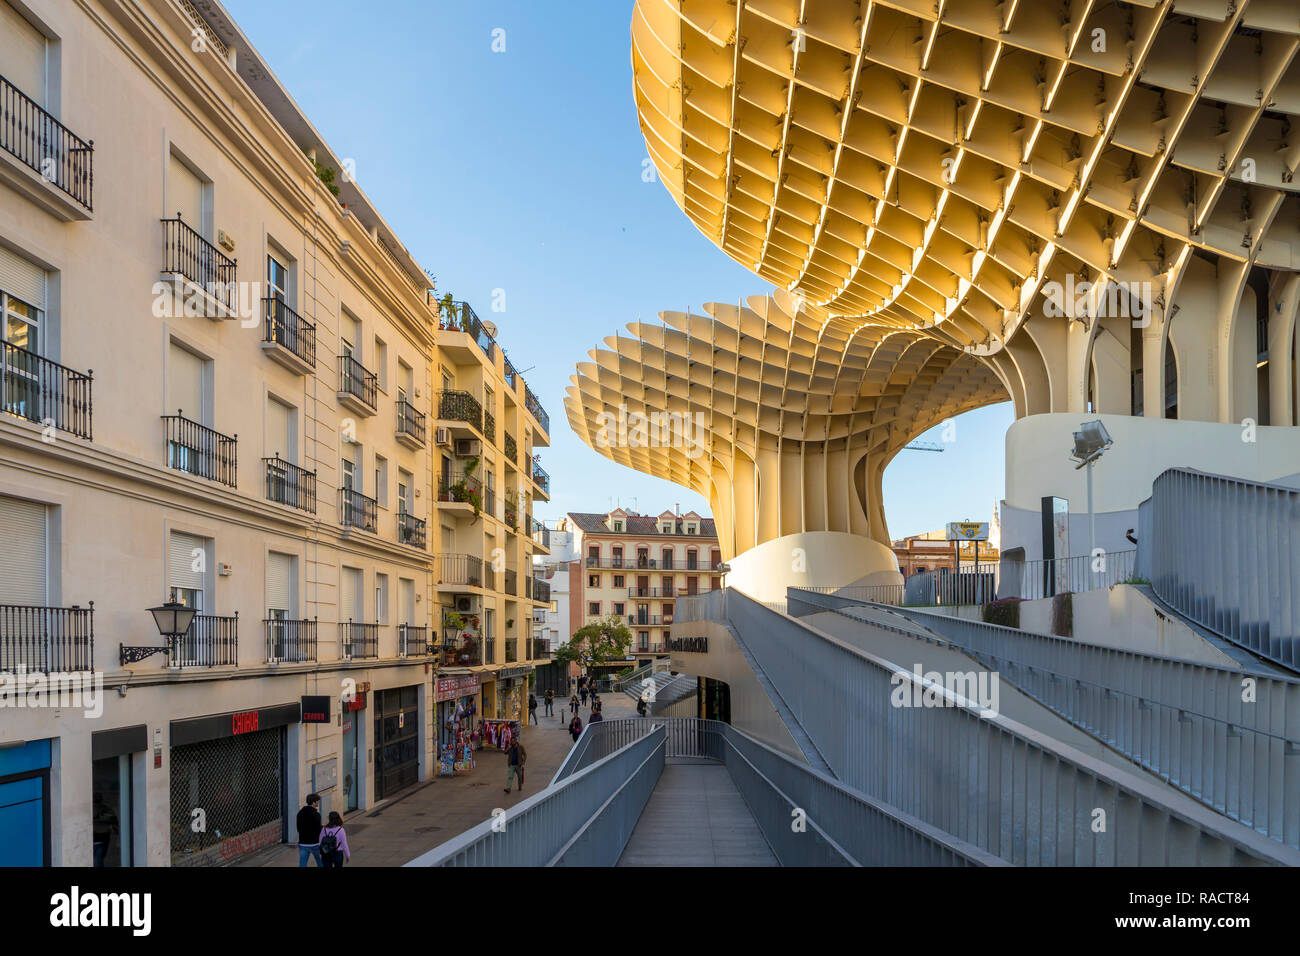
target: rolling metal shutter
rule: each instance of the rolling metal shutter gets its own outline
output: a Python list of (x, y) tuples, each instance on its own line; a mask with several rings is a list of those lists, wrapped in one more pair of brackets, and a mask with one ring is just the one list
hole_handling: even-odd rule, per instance
[(0, 245), (0, 290), (18, 298), (30, 305), (42, 310), (46, 309), (46, 272), (40, 267)]
[(194, 589), (200, 591), (204, 589), (207, 543), (205, 539), (189, 534), (173, 531), (170, 537), (169, 548), (168, 581), (170, 587)]
[(203, 385), (204, 361), (193, 353), (173, 343), (170, 347), (169, 362), (167, 373), (167, 399), (166, 414), (173, 415), (180, 409), (186, 418), (193, 422), (204, 423)]
[(273, 552), (269, 552), (267, 564), (267, 602), (268, 610), (285, 612), (288, 618), (296, 618), (296, 608), (293, 601), (294, 565), (294, 556)]
[(0, 532), (4, 539), (4, 546), (0, 548), (0, 604), (45, 606), (47, 599), (47, 508), (41, 504), (14, 498), (0, 497)]
[(341, 576), (340, 589), (340, 622), (354, 621), (359, 623), (363, 620), (360, 607), (361, 603), (362, 573), (359, 569), (343, 568)]
[(179, 212), (184, 222), (203, 236), (205, 227), (203, 213), (203, 185), (199, 178), (173, 153), (169, 161), (166, 191), (167, 203), (165, 218), (171, 218)]
[(4, 67), (0, 71), (6, 79), (39, 105), (45, 105), (46, 38), (4, 0), (0, 0), (0, 63)]

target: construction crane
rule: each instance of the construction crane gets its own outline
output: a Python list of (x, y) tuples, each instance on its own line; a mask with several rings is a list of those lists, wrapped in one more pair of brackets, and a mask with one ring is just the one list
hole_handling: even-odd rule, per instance
[(929, 442), (914, 441), (905, 446), (903, 450), (910, 450), (936, 452), (942, 453), (945, 449), (941, 444)]

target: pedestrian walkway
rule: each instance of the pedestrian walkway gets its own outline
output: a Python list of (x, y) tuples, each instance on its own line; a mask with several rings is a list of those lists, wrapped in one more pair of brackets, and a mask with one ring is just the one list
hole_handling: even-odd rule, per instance
[[(353, 866), (399, 866), (490, 817), (494, 808), (508, 808), (545, 787), (570, 751), (573, 742), (567, 729), (571, 716), (566, 703), (556, 699), (553, 718), (544, 716), (544, 702), (539, 700), (538, 724), (523, 729), (522, 740), (527, 753), (524, 790), (503, 793), (506, 776), (506, 754), (492, 748), (476, 752), (477, 767), (468, 775), (436, 777), (405, 790), (370, 809), (344, 815)], [(296, 842), (268, 848), (235, 861), (232, 866), (298, 866), (298, 852)], [(624, 695), (603, 694), (603, 714), (608, 719), (635, 717), (635, 704)], [(590, 716), (590, 707), (579, 710), (585, 727)], [(290, 841), (296, 839), (292, 818), (289, 823)]]
[(618, 866), (713, 866), (758, 867), (778, 865), (755, 820), (724, 765), (711, 760), (688, 758), (669, 758), (654, 790), (638, 821), (619, 861)]

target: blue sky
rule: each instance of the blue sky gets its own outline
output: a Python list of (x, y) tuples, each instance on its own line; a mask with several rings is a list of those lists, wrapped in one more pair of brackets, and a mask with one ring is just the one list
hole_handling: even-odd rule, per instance
[[(359, 5), (353, 0), (224, 0), (224, 4), (338, 156), (355, 160), (357, 181), (422, 265), (437, 277), (439, 294), (450, 291), (499, 326), (498, 339), (550, 413), (552, 447), (541, 452), (554, 500), (535, 509), (543, 521), (570, 511), (604, 511), (614, 503), (655, 514), (675, 504), (707, 514), (708, 502), (689, 490), (615, 464), (592, 451), (569, 430), (561, 399), (570, 374), (589, 349), (633, 320), (656, 320), (659, 310), (691, 308), (768, 292), (772, 286), (729, 258), (699, 233), (659, 183), (641, 179), (646, 150), (633, 104), (629, 40), (632, 0), (566, 0), (544, 4), (519, 0), (377, 0)], [(950, 519), (988, 518), (1003, 489), (1003, 436), (1013, 417), (1007, 404), (963, 415), (944, 454), (904, 451), (885, 473), (885, 509), (894, 537), (937, 528)], [(505, 53), (493, 53), (493, 30), (504, 30)], [(505, 290), (505, 312), (490, 309), (496, 289)]]

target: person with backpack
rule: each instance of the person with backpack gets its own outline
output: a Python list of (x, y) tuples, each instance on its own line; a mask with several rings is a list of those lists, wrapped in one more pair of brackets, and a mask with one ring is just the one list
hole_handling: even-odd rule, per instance
[(529, 720), (531, 724), (537, 724), (536, 713), (538, 703), (535, 695), (530, 693), (528, 703)]
[(577, 714), (575, 709), (575, 713), (569, 725), (569, 731), (575, 744), (578, 740), (582, 731), (582, 722), (580, 718)]
[(325, 868), (342, 868), (345, 859), (350, 861), (350, 849), (347, 842), (346, 834), (341, 816), (337, 811), (330, 811), (328, 819), (328, 824), (321, 830), (320, 839), (320, 849)]
[(548, 687), (544, 695), (545, 713), (546, 716), (553, 716), (554, 690)]
[(314, 858), (318, 867), (324, 866), (320, 849), (320, 835), (322, 827), (319, 806), (321, 799), (318, 793), (307, 794), (304, 807), (300, 809), (296, 819), (299, 849), (299, 868), (306, 867), (309, 857)]

